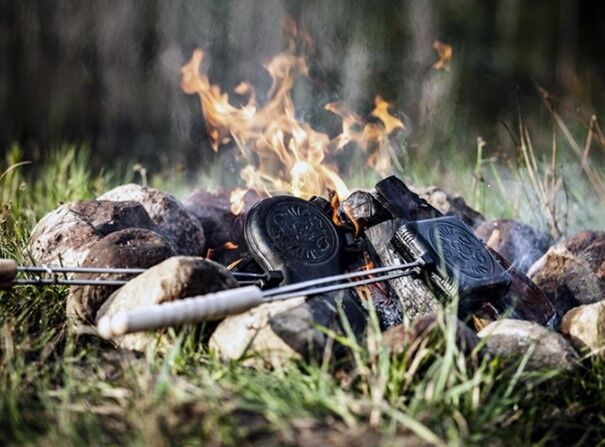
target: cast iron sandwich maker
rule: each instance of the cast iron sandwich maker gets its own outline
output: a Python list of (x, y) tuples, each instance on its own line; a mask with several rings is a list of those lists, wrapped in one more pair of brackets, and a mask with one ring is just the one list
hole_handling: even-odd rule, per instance
[[(244, 234), (251, 255), (262, 269), (274, 277), (282, 278), (281, 286), (343, 273), (344, 269), (342, 242), (343, 235), (331, 221), (329, 214), (324, 208), (312, 202), (289, 196), (274, 196), (260, 202), (249, 211), (245, 221)], [(361, 334), (365, 328), (366, 322), (365, 312), (350, 289), (321, 295), (306, 301), (315, 323), (327, 327), (333, 327), (342, 332), (343, 328), (338, 309), (342, 308), (355, 334)], [(276, 316), (271, 321), (272, 330), (288, 343), (297, 339), (290, 334), (299, 326), (290, 324), (288, 320), (296, 314), (296, 309)], [(325, 340), (313, 340), (312, 349), (322, 350)], [(291, 346), (299, 352), (305, 351), (303, 346)]]
[[(334, 225), (331, 219), (329, 206), (322, 206), (322, 201), (308, 201), (288, 196), (275, 196), (264, 200), (253, 207), (246, 218), (244, 235), (252, 257), (265, 274), (281, 279), (280, 286), (343, 273), (347, 265), (344, 234), (341, 228)], [(391, 242), (401, 256), (403, 262), (422, 260), (424, 265), (421, 278), (437, 296), (444, 298), (457, 296), (467, 304), (486, 297), (496, 297), (507, 292), (511, 281), (508, 274), (463, 221), (455, 217), (438, 217), (404, 223), (395, 233)], [(356, 334), (364, 330), (366, 318), (365, 311), (352, 291), (346, 290), (309, 299), (307, 303), (311, 307), (315, 322), (328, 326), (338, 320), (335, 310), (340, 304)], [(274, 330), (281, 331), (287, 330), (288, 325), (272, 324)]]

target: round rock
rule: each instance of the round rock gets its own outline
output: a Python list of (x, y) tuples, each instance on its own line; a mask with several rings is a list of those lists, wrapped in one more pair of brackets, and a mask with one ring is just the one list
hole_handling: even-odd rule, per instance
[(156, 189), (133, 184), (126, 184), (113, 189), (102, 195), (98, 200), (124, 201), (126, 200), (139, 202), (148, 213), (156, 227), (157, 231), (172, 243), (178, 254), (195, 256), (204, 254), (205, 244), (204, 232), (199, 222), (184, 207), (174, 196)]
[(120, 202), (88, 200), (69, 203), (62, 205), (42, 218), (35, 227), (30, 238), (26, 251), (36, 263), (50, 265), (78, 266), (82, 263), (88, 254), (90, 243), (96, 241), (113, 232), (131, 227), (150, 229), (154, 226), (148, 214), (140, 204), (135, 202)]
[[(157, 233), (150, 230), (130, 228), (112, 233), (88, 246), (88, 255), (82, 265), (88, 267), (139, 268), (149, 268), (176, 254), (167, 240)], [(94, 321), (98, 309), (117, 288), (108, 286), (73, 286), (67, 301), (67, 315), (72, 322), (88, 324)], [(99, 279), (126, 280), (131, 279), (133, 275), (121, 274), (103, 274), (87, 275), (81, 274), (74, 276), (78, 279)]]
[(486, 245), (499, 253), (512, 264), (511, 265), (521, 272), (526, 273), (534, 262), (544, 255), (552, 243), (552, 239), (547, 233), (541, 232), (528, 225), (509, 219), (498, 219), (482, 223), (475, 231), (477, 235)]
[(203, 228), (206, 239), (206, 246), (208, 250), (208, 257), (226, 265), (245, 256), (248, 251), (243, 233), (243, 224), (248, 211), (257, 203), (263, 199), (263, 195), (254, 190), (247, 190), (242, 197), (242, 211), (237, 214), (233, 213), (230, 200), (231, 190), (222, 189), (217, 192), (211, 192), (198, 190), (189, 195), (183, 202), (188, 212), (195, 216)]
[(605, 358), (605, 300), (595, 303), (581, 306), (574, 308), (567, 312), (563, 318), (561, 326), (561, 332), (570, 338), (571, 342), (576, 348), (597, 353), (603, 358)]
[[(286, 360), (300, 358), (317, 361), (321, 360), (328, 345), (328, 336), (320, 328), (329, 328), (344, 336), (344, 331), (341, 325), (337, 302), (341, 302), (343, 314), (348, 320), (353, 333), (358, 337), (362, 337), (366, 326), (366, 314), (350, 296), (342, 295), (342, 301), (335, 295), (320, 295), (308, 299), (298, 298), (265, 304), (239, 315), (229, 316), (219, 324), (210, 339), (210, 345), (223, 359), (237, 359), (248, 356), (247, 364), (267, 362), (274, 367), (279, 367)], [(331, 347), (334, 358), (340, 358), (346, 354), (347, 349), (338, 343)]]
[(489, 354), (505, 358), (519, 359), (526, 355), (530, 349), (532, 350), (526, 367), (531, 370), (550, 369), (563, 369), (570, 370), (576, 367), (579, 362), (578, 354), (563, 336), (536, 323), (522, 320), (503, 319), (491, 323), (477, 334), (481, 339), (485, 338), (486, 348)]
[(583, 231), (551, 247), (544, 256), (537, 261), (529, 270), (528, 275), (547, 295), (555, 306), (559, 315), (563, 315), (572, 308), (582, 304), (589, 304), (605, 299), (605, 232)]
[(206, 246), (209, 248), (216, 248), (228, 242), (235, 242), (232, 237), (231, 232), (231, 228), (236, 217), (232, 212), (230, 207), (229, 192), (223, 189), (217, 193), (199, 190), (192, 193), (183, 200), (183, 204), (187, 211), (197, 218), (203, 228), (206, 239)]
[(485, 221), (485, 217), (469, 206), (461, 196), (457, 195), (451, 195), (439, 188), (434, 186), (421, 188), (411, 186), (410, 189), (443, 214), (447, 216), (458, 216), (468, 225), (475, 228)]
[[(104, 316), (113, 315), (120, 311), (158, 304), (188, 297), (207, 294), (238, 287), (238, 283), (229, 271), (221, 265), (203, 258), (175, 256), (168, 259), (144, 272), (113, 293), (100, 308), (96, 316), (97, 320)], [(141, 351), (146, 349), (149, 345), (158, 339), (157, 334), (151, 333), (133, 333), (115, 339), (114, 343), (122, 348)]]
[[(389, 328), (382, 335), (384, 344), (390, 348), (393, 352), (398, 353), (403, 352), (404, 348), (419, 340), (428, 336), (435, 331), (439, 330), (439, 321), (440, 317), (436, 312), (431, 312), (415, 319), (409, 328), (403, 324)], [(478, 344), (481, 341), (475, 332), (459, 320), (456, 316), (449, 315), (445, 316), (447, 324), (456, 324), (455, 338), (456, 344), (461, 352), (467, 354), (471, 354)], [(443, 337), (441, 333), (438, 336)]]

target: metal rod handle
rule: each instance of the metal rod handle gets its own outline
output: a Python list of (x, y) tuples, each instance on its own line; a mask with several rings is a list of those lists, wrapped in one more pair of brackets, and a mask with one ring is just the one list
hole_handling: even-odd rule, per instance
[(270, 290), (265, 293), (265, 297), (269, 297), (287, 292), (302, 291), (311, 287), (329, 283), (373, 275), (387, 273), (398, 270), (411, 270), (423, 265), (423, 260), (417, 260), (412, 262), (408, 263), (357, 271), (304, 281), (295, 283)]
[(8, 259), (0, 259), (0, 290), (6, 289), (10, 289), (13, 282), (17, 274), (18, 268), (17, 264), (14, 260)]
[(49, 266), (44, 265), (40, 266), (18, 266), (18, 272), (51, 274), (64, 273), (80, 273), (101, 274), (105, 273), (110, 274), (114, 273), (119, 274), (139, 274), (145, 272), (147, 269), (137, 268), (116, 268), (94, 267), (69, 267)]
[(105, 338), (112, 338), (129, 333), (164, 328), (190, 322), (196, 322), (213, 321), (229, 315), (242, 313), (263, 303), (263, 294), (260, 288), (253, 286), (248, 286), (206, 295), (194, 297), (167, 303), (154, 305), (136, 310), (120, 311), (113, 315), (100, 317), (97, 327), (99, 334)]
[[(17, 269), (17, 272), (50, 274), (65, 273), (81, 273), (100, 274), (104, 273), (111, 274), (140, 274), (145, 272), (147, 268), (124, 268), (102, 267), (68, 267), (58, 266), (36, 265), (31, 266), (21, 265), (17, 265), (15, 261), (10, 259), (0, 259), (0, 278), (2, 278), (3, 263)], [(263, 273), (241, 272), (231, 272), (232, 276), (243, 278), (265, 279), (267, 275)]]
[(49, 279), (46, 278), (42, 279), (15, 279), (12, 284), (17, 286), (28, 285), (33, 285), (37, 286), (54, 285), (79, 286), (122, 286), (126, 284), (127, 280), (98, 280), (92, 279), (88, 280), (70, 279), (63, 279), (53, 278)]
[[(409, 276), (418, 272), (414, 269), (404, 271), (386, 274), (365, 279), (342, 283), (319, 287), (307, 288), (299, 290), (289, 291), (282, 291), (278, 294), (270, 295), (266, 291), (264, 294), (265, 298), (265, 302), (270, 302), (286, 300), (291, 298), (303, 296), (308, 296), (342, 290), (349, 289), (360, 286), (367, 285), (399, 278), (405, 276)], [(284, 288), (282, 288), (272, 290), (279, 290)]]

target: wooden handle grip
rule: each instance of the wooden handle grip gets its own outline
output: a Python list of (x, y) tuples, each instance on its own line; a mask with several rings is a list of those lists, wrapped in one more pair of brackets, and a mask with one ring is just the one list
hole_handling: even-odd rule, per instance
[(196, 322), (213, 321), (227, 316), (244, 312), (263, 303), (262, 291), (257, 286), (249, 286), (224, 291), (151, 306), (131, 311), (120, 311), (113, 315), (104, 316), (100, 318), (97, 327), (99, 334), (104, 338), (111, 338), (130, 333), (163, 328), (190, 322)]
[(17, 264), (14, 260), (8, 259), (0, 259), (0, 289), (6, 289), (10, 288), (17, 275)]

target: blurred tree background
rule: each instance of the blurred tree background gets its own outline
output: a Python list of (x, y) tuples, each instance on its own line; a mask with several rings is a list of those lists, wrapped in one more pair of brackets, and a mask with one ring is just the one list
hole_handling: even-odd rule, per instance
[[(492, 142), (503, 136), (499, 120), (513, 121), (519, 106), (527, 115), (540, 114), (534, 83), (540, 84), (568, 105), (602, 113), (605, 102), (605, 32), (602, 25), (605, 3), (597, 1), (547, 0), (490, 0), (397, 1), (325, 0), (174, 0), (86, 0), (0, 0), (0, 150), (5, 152), (15, 141), (24, 147), (28, 158), (41, 159), (59, 142), (84, 142), (92, 146), (94, 163), (100, 167), (109, 160), (139, 161), (150, 167), (181, 164), (191, 167), (203, 166), (217, 156), (209, 149), (197, 98), (185, 95), (180, 89), (180, 69), (197, 46), (206, 50), (210, 79), (228, 91), (245, 78), (263, 89), (270, 84), (261, 64), (285, 48), (284, 17), (289, 16), (314, 39), (315, 46), (308, 58), (312, 76), (295, 91), (300, 115), (330, 132), (337, 131), (338, 121), (322, 110), (326, 101), (341, 100), (362, 115), (369, 111), (376, 93), (393, 102), (408, 124), (410, 144), (438, 150), (452, 141), (472, 157), (475, 138), (479, 135)], [(454, 47), (450, 72), (431, 68), (437, 57), (432, 45), (437, 39)]]

